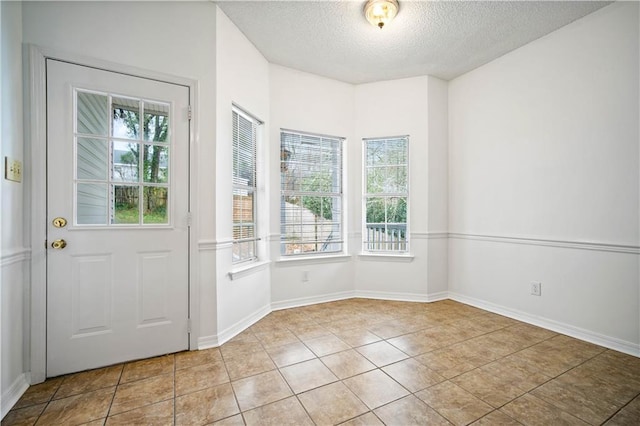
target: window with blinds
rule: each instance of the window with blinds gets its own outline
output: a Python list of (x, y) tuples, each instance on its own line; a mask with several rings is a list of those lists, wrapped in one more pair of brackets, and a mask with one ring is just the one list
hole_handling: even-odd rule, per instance
[(341, 252), (343, 248), (342, 206), (343, 202), (342, 181), (342, 150), (343, 138), (325, 136), (282, 130), (281, 135), (280, 169), (281, 175), (281, 255), (296, 255)]
[(257, 128), (260, 122), (239, 110), (234, 108), (232, 112), (233, 124), (233, 175), (232, 179), (233, 191), (233, 262), (236, 263), (249, 261), (257, 259), (256, 200), (257, 192), (256, 187), (256, 152)]
[(363, 226), (363, 250), (367, 252), (409, 252), (408, 213), (409, 194), (408, 181), (409, 174), (408, 165), (408, 137), (394, 137), (392, 138), (364, 139), (364, 168), (364, 174), (363, 179), (364, 185), (363, 209), (365, 218)]

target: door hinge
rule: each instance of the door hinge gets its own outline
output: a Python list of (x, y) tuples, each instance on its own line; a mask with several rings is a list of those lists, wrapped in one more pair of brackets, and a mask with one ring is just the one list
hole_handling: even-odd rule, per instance
[(187, 323), (187, 332), (190, 333), (192, 332), (192, 323), (191, 318), (188, 318)]
[(48, 247), (48, 240), (45, 239), (44, 244), (44, 248), (47, 249)]
[(187, 116), (188, 120), (192, 120), (192, 109), (191, 105), (188, 105), (187, 110)]
[(191, 227), (192, 225), (192, 216), (191, 212), (188, 212), (186, 217), (187, 227)]

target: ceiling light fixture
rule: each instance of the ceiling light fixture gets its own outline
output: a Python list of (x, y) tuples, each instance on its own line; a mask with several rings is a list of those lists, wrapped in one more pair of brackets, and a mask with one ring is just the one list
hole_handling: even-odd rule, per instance
[(371, 24), (380, 28), (381, 29), (393, 19), (397, 15), (399, 8), (398, 0), (368, 0), (364, 7), (364, 11), (366, 18)]

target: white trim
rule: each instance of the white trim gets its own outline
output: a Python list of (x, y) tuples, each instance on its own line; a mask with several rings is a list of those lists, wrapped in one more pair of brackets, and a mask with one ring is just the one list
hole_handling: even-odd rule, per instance
[(430, 239), (445, 239), (449, 237), (449, 233), (442, 231), (434, 231), (436, 232), (415, 233), (411, 233), (411, 238), (416, 240), (425, 239), (429, 240)]
[[(411, 179), (410, 135), (404, 135), (402, 136), (361, 138), (361, 149), (362, 180), (361, 185), (361, 207), (363, 214), (360, 226), (360, 247), (361, 253), (369, 253), (366, 246), (372, 242), (368, 241), (367, 220), (366, 222), (367, 200), (370, 197), (387, 197), (396, 196), (400, 198), (404, 197), (406, 201), (405, 234), (405, 250), (400, 253), (410, 254), (412, 249), (411, 243), (413, 238), (411, 231)], [(405, 150), (406, 158), (404, 164), (398, 164), (398, 166), (404, 165), (406, 168), (406, 191), (393, 193), (384, 191), (375, 193), (369, 193), (367, 189), (367, 176), (370, 165), (367, 158), (368, 152), (368, 142), (379, 141), (385, 142), (391, 139), (400, 140), (405, 140)], [(390, 165), (383, 165), (382, 167), (388, 168)], [(370, 252), (377, 254), (374, 250)], [(389, 242), (382, 242), (383, 244)]]
[(431, 294), (405, 293), (397, 292), (386, 292), (362, 290), (356, 290), (355, 297), (360, 298), (400, 301), (413, 302), (431, 302), (448, 299), (448, 296), (447, 292), (443, 292)]
[(219, 347), (220, 346), (218, 342), (217, 335), (211, 335), (209, 336), (204, 336), (200, 337), (197, 339), (197, 343), (196, 350), (201, 350)]
[(224, 240), (199, 240), (197, 243), (198, 250), (201, 252), (208, 251), (216, 251), (220, 250), (229, 249), (233, 247), (233, 239), (226, 239)]
[(231, 270), (228, 274), (231, 280), (235, 280), (252, 274), (263, 270), (268, 268), (271, 262), (267, 260), (263, 261), (258, 261), (252, 262), (248, 264), (244, 264), (235, 268)]
[(447, 291), (441, 291), (443, 292), (429, 293), (427, 294), (428, 302), (433, 302), (445, 300), (449, 299), (449, 292)]
[(615, 350), (638, 357), (640, 357), (640, 344), (630, 342), (596, 333), (585, 329), (524, 312), (519, 310), (509, 308), (453, 292), (449, 292), (449, 298), (453, 300), (524, 322), (592, 343)]
[(18, 248), (20, 249), (8, 250), (0, 254), (0, 267), (5, 267), (9, 265), (26, 261), (30, 260), (31, 250), (27, 248)]
[[(199, 143), (198, 122), (198, 94), (199, 86), (196, 80), (153, 71), (76, 54), (60, 50), (33, 45), (25, 45), (24, 52), (25, 63), (24, 68), (28, 74), (25, 84), (27, 92), (25, 107), (25, 117), (30, 117), (29, 124), (25, 126), (25, 146), (26, 156), (31, 172), (27, 179), (30, 205), (28, 209), (31, 213), (30, 231), (31, 237), (31, 322), (30, 379), (33, 384), (43, 382), (46, 377), (46, 252), (43, 241), (46, 237), (46, 101), (46, 59), (52, 59), (167, 83), (186, 87), (189, 92), (189, 101), (194, 112), (189, 125), (189, 143), (190, 148), (189, 163), (190, 183), (189, 212), (197, 212), (197, 147)], [(198, 261), (195, 238), (198, 220), (194, 220), (189, 230), (189, 313), (193, 323), (189, 341), (190, 347), (196, 346), (199, 328), (199, 281), (197, 281)]]
[(244, 116), (247, 120), (256, 122), (257, 127), (258, 126), (263, 125), (265, 122), (249, 112), (234, 102), (232, 102), (232, 111), (235, 110), (239, 115)]
[(31, 253), (31, 260), (30, 341), (30, 367), (32, 384), (43, 382), (46, 378), (46, 250), (44, 245), (46, 237), (46, 78), (45, 55), (42, 50), (35, 46), (29, 45), (24, 47), (25, 70), (28, 74), (25, 84), (27, 93), (25, 105), (25, 117), (29, 117), (28, 123), (25, 121), (25, 152), (30, 172), (26, 176), (27, 190), (31, 193), (27, 199), (31, 202), (27, 211), (31, 211), (30, 231)]
[(106, 70), (136, 77), (183, 86), (191, 88), (196, 81), (192, 79), (179, 76), (120, 63), (115, 63), (110, 61), (88, 56), (82, 55), (56, 48), (51, 48), (39, 45), (35, 46), (44, 58), (56, 60), (82, 66)]
[(364, 137), (363, 136), (362, 141), (378, 140), (395, 139), (402, 139), (404, 138), (409, 139), (411, 135), (407, 134), (405, 135), (392, 136), (378, 137)]
[(485, 241), (492, 242), (515, 244), (546, 246), (561, 248), (589, 250), (635, 254), (640, 254), (640, 246), (634, 245), (625, 245), (601, 242), (570, 240), (555, 240), (527, 237), (515, 236), (487, 235), (460, 233), (449, 233), (449, 238)]
[(18, 401), (28, 388), (30, 380), (29, 377), (29, 373), (23, 373), (16, 378), (16, 379), (9, 387), (1, 396), (0, 419), (4, 418), (4, 417)]
[(333, 139), (341, 141), (347, 140), (347, 137), (329, 135), (304, 131), (292, 130), (293, 129), (280, 128), (279, 133), (286, 133), (293, 134), (301, 136), (308, 136), (327, 139)]
[(222, 331), (218, 333), (216, 340), (217, 340), (218, 345), (222, 345), (266, 316), (272, 311), (270, 305), (266, 305), (249, 315)]
[(271, 307), (273, 311), (305, 306), (321, 303), (331, 302), (341, 300), (351, 299), (356, 297), (354, 291), (346, 291), (342, 292), (332, 293), (326, 295), (312, 296), (299, 298), (280, 301), (271, 303)]
[(201, 326), (200, 319), (200, 286), (199, 265), (200, 257), (196, 237), (199, 233), (198, 210), (199, 212), (198, 195), (198, 182), (199, 170), (198, 165), (200, 138), (199, 128), (200, 116), (199, 100), (200, 96), (200, 86), (198, 80), (188, 79), (189, 85), (189, 100), (191, 115), (191, 119), (189, 123), (189, 196), (189, 215), (190, 219), (189, 236), (189, 318), (191, 326), (189, 337), (189, 349), (197, 348)]
[(278, 266), (285, 266), (288, 264), (302, 264), (307, 263), (311, 264), (318, 263), (345, 262), (352, 258), (353, 256), (348, 254), (326, 255), (320, 255), (312, 254), (314, 255), (302, 256), (298, 256), (282, 257), (274, 262)]
[(391, 252), (364, 252), (357, 255), (360, 260), (367, 261), (379, 261), (402, 262), (412, 262), (415, 256), (409, 253), (403, 254)]

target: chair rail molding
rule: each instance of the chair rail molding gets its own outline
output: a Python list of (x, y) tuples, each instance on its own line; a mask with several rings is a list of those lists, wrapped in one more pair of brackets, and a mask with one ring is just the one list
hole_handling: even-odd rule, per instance
[(484, 241), (500, 243), (530, 245), (545, 246), (562, 248), (614, 252), (640, 255), (640, 245), (633, 245), (619, 244), (607, 242), (582, 241), (578, 240), (560, 240), (523, 236), (492, 235), (484, 234), (475, 234), (455, 232), (448, 233), (449, 239), (460, 239)]

